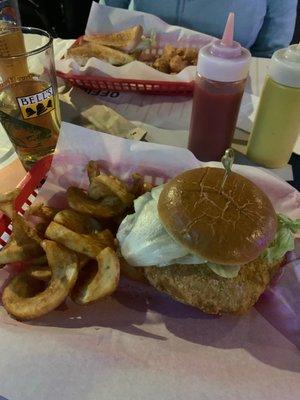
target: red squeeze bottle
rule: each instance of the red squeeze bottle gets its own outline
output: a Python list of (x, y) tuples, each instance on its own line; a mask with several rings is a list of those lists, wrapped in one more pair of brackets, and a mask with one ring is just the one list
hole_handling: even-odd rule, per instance
[(251, 55), (249, 51), (233, 40), (234, 22), (234, 13), (230, 13), (226, 25), (222, 40), (216, 40), (200, 49), (198, 59), (197, 72), (194, 89), (193, 104), (190, 126), (188, 147), (200, 161), (220, 161), (226, 149), (230, 147), (233, 137), (235, 129), (241, 101), (245, 86), (251, 59)]

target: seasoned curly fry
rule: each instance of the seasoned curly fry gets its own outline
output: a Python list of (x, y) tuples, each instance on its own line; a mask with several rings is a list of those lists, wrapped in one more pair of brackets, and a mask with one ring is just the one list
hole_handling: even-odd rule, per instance
[(9, 283), (4, 290), (2, 300), (4, 306), (8, 312), (18, 319), (23, 320), (30, 320), (41, 316), (55, 309), (65, 300), (76, 281), (78, 273), (77, 258), (75, 253), (54, 242), (45, 240), (42, 244), (47, 256), (49, 266), (51, 270), (51, 279), (49, 284), (46, 289), (41, 292), (36, 293), (41, 287), (41, 281), (34, 279), (26, 273), (26, 271), (14, 277)]
[(153, 184), (144, 183), (142, 175), (133, 174), (133, 184), (130, 188), (118, 178), (104, 173), (99, 163), (91, 160), (86, 167), (90, 183), (88, 192), (73, 186), (67, 190), (67, 199), (70, 209), (58, 210), (41, 203), (34, 204), (27, 209), (24, 218), (13, 209), (13, 203), (20, 190), (14, 191), (0, 196), (0, 211), (4, 212), (12, 221), (13, 232), (8, 243), (0, 252), (0, 265), (22, 261), (25, 270), (10, 281), (3, 293), (3, 304), (7, 311), (16, 318), (22, 320), (32, 319), (48, 313), (62, 303), (70, 293), (73, 300), (79, 304), (86, 304), (112, 294), (116, 290), (119, 280), (121, 263), (122, 274), (132, 279), (142, 282), (147, 282), (143, 269), (129, 266), (123, 259), (119, 260), (116, 254), (117, 242), (111, 231), (116, 232), (120, 222), (130, 210), (136, 197), (152, 189)]
[(85, 234), (96, 232), (101, 230), (101, 226), (97, 220), (91, 217), (70, 209), (66, 209), (68, 210), (63, 210), (57, 213), (54, 218), (53, 221), (58, 223), (75, 232)]
[(19, 244), (13, 239), (11, 239), (0, 252), (0, 266), (10, 263), (30, 260), (30, 259), (39, 255), (43, 252), (42, 248), (38, 246), (35, 242), (29, 243)]
[(42, 240), (38, 233), (36, 229), (28, 224), (24, 218), (15, 212), (14, 211), (12, 219), (12, 223), (14, 238), (17, 243), (21, 245), (25, 243), (30, 243), (33, 241), (38, 245), (40, 244)]
[(25, 215), (33, 215), (42, 219), (49, 222), (53, 219), (59, 210), (56, 209), (48, 206), (42, 203), (34, 203), (26, 210)]
[(113, 293), (116, 289), (118, 285), (120, 273), (120, 267), (118, 258), (113, 250), (109, 248), (106, 248), (100, 252), (96, 259), (98, 267), (94, 268), (89, 265), (82, 270), (79, 276), (71, 295), (74, 302), (78, 304), (86, 304), (103, 298)]
[(191, 65), (196, 65), (198, 56), (198, 49), (194, 48), (183, 48), (185, 47), (176, 48), (171, 45), (166, 45), (161, 56), (159, 56), (153, 61), (152, 67), (162, 72), (172, 74), (176, 74), (180, 72), (185, 68)]
[(124, 210), (124, 205), (117, 198), (107, 197), (100, 200), (96, 200), (89, 198), (87, 194), (81, 189), (74, 187), (69, 187), (67, 191), (67, 197), (68, 203), (71, 208), (76, 211), (96, 217), (101, 218), (110, 218), (121, 214)]
[(97, 176), (100, 174), (100, 167), (98, 162), (94, 161), (90, 161), (87, 165), (87, 172), (89, 179), (90, 182)]
[(124, 205), (126, 208), (132, 204), (134, 198), (132, 194), (128, 192), (126, 185), (119, 179), (112, 176), (101, 174), (94, 178), (93, 178), (88, 189), (88, 194), (90, 198), (96, 200), (107, 197), (117, 197)]
[(102, 232), (96, 235), (79, 234), (55, 222), (51, 222), (48, 227), (45, 234), (47, 238), (51, 239), (78, 253), (82, 253), (91, 258), (96, 258), (99, 253), (107, 246), (112, 247), (114, 246), (114, 240), (112, 235), (107, 235), (106, 233), (101, 236)]
[[(48, 282), (51, 278), (51, 270), (49, 266), (47, 264), (47, 260), (46, 256), (45, 256), (38, 259), (32, 261), (30, 267), (26, 269), (26, 273), (33, 278), (41, 280)], [(90, 260), (90, 258), (82, 254), (77, 253), (78, 270), (79, 270), (83, 268)]]
[(0, 193), (0, 211), (4, 214), (10, 219), (12, 219), (13, 215), (14, 207), (14, 202), (20, 192), (20, 189), (17, 188), (7, 193), (3, 194)]

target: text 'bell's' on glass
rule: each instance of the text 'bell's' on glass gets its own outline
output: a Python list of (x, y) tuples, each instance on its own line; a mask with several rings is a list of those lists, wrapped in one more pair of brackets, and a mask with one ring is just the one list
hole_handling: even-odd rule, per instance
[(21, 161), (28, 171), (34, 163), (45, 156), (54, 152), (58, 137), (60, 125), (60, 119), (59, 104), (55, 71), (52, 38), (47, 32), (36, 28), (12, 27), (9, 31), (5, 31), (0, 34), (0, 120)]

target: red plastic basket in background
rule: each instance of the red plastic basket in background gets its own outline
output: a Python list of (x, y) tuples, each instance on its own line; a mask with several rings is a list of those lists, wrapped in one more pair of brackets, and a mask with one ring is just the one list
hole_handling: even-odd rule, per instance
[[(32, 204), (38, 193), (38, 189), (42, 184), (51, 165), (52, 160), (52, 156), (47, 156), (36, 163), (33, 167), (26, 175), (17, 187), (20, 189), (20, 194), (16, 199), (14, 204), (17, 211), (23, 214), (28, 206)], [(0, 212), (0, 249), (6, 244), (11, 233), (11, 229), (10, 220), (4, 215)]]
[[(68, 82), (73, 86), (79, 87), (83, 89), (94, 90), (106, 90), (120, 92), (141, 92), (145, 94), (174, 95), (192, 96), (194, 87), (194, 81), (188, 82), (159, 81), (151, 80), (128, 79), (107, 77), (84, 75), (78, 75), (71, 73), (64, 73), (60, 71), (57, 71), (57, 75)], [(151, 56), (157, 56), (162, 54), (163, 48), (153, 46), (148, 51)], [(181, 47), (196, 47), (198, 46), (181, 41)], [(83, 37), (79, 37), (74, 43), (72, 47), (81, 43)]]
[(83, 89), (102, 90), (106, 90), (118, 92), (141, 92), (145, 94), (172, 95), (192, 96), (194, 86), (194, 82), (184, 82), (180, 83), (176, 82), (154, 81), (149, 80), (149, 81), (126, 79), (109, 78), (68, 74), (57, 71), (57, 75), (67, 81), (73, 86), (76, 86)]

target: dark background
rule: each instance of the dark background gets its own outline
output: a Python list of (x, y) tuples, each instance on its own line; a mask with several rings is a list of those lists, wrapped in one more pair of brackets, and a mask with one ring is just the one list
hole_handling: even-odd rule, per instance
[[(93, 0), (19, 0), (20, 12), (23, 26), (33, 26), (45, 29), (55, 37), (68, 38), (75, 38), (82, 35), (84, 33), (92, 1)], [(294, 36), (293, 43), (298, 43), (300, 40), (300, 2), (298, 2), (296, 27)]]

